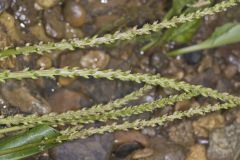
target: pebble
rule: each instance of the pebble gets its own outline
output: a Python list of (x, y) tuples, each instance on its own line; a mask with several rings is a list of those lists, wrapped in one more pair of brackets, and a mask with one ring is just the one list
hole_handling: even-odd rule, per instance
[(149, 148), (143, 148), (145, 149), (134, 151), (134, 152), (131, 157), (133, 159), (139, 159), (146, 158), (152, 155), (153, 155), (154, 152), (153, 149)]
[(70, 23), (71, 26), (76, 27), (81, 27), (86, 21), (86, 11), (84, 9), (77, 1), (73, 0), (68, 0), (67, 2), (66, 0), (63, 11), (65, 20)]
[(169, 136), (170, 140), (171, 140), (176, 143), (184, 146), (189, 146), (193, 145), (195, 140), (194, 137), (192, 125), (193, 124), (189, 121), (185, 121), (179, 124), (175, 125), (174, 124), (171, 128), (170, 126), (169, 132)]
[(152, 137), (156, 135), (156, 133), (155, 128), (151, 128), (145, 127), (147, 128), (142, 129), (142, 134)]
[(81, 59), (80, 63), (83, 68), (97, 68), (101, 69), (105, 68), (108, 64), (110, 59), (110, 56), (102, 51), (98, 50), (90, 50), (92, 51), (88, 51)]
[(185, 151), (183, 147), (181, 147), (181, 146), (169, 141), (162, 137), (155, 137), (150, 140), (150, 148), (153, 149), (154, 152), (153, 153), (151, 156), (145, 158), (144, 160), (185, 160), (186, 156), (185, 155)]
[(46, 34), (44, 27), (42, 23), (38, 23), (30, 27), (29, 28), (30, 31), (33, 36), (40, 41), (44, 42), (47, 43), (45, 42), (50, 42), (54, 40), (52, 39), (47, 35)]
[(52, 67), (52, 62), (50, 57), (48, 56), (41, 56), (37, 61), (37, 67), (41, 69), (50, 69), (48, 68)]
[(0, 0), (0, 14), (4, 11), (9, 7), (11, 2), (8, 0)]
[(110, 159), (113, 141), (113, 138), (111, 134), (105, 134), (103, 135), (96, 135), (85, 139), (81, 139), (70, 142), (65, 143), (52, 149), (50, 152), (51, 157), (55, 160), (105, 160)]
[(60, 77), (59, 76), (58, 81), (59, 85), (63, 86), (67, 86), (71, 84), (75, 81), (76, 78)]
[(222, 78), (218, 80), (216, 88), (219, 92), (225, 92), (232, 93), (230, 92), (234, 89), (234, 85), (230, 82), (232, 81), (229, 81), (229, 80), (225, 78)]
[(4, 12), (0, 14), (0, 24), (3, 25), (6, 30), (6, 33), (11, 41), (15, 42), (19, 42), (21, 41), (21, 37), (19, 36), (21, 35), (20, 31), (16, 26), (17, 24), (13, 16), (10, 14), (6, 12)]
[(59, 0), (36, 0), (36, 4), (40, 6), (38, 7), (44, 8), (42, 9), (47, 9), (52, 7), (58, 4)]
[(154, 67), (159, 71), (160, 71), (165, 68), (169, 65), (169, 59), (165, 54), (161, 54), (157, 53), (152, 56), (150, 62), (151, 60), (150, 64), (154, 65), (152, 66)]
[(148, 137), (142, 134), (138, 131), (129, 131), (127, 132), (121, 131), (114, 133), (114, 147), (115, 145), (114, 155), (121, 158), (125, 157), (138, 150), (146, 147), (149, 146), (149, 141)]
[(49, 36), (56, 39), (60, 39), (64, 38), (65, 28), (65, 22), (64, 24), (63, 18), (61, 14), (61, 8), (57, 6), (46, 10), (44, 10), (44, 18), (45, 26), (44, 24), (45, 31)]
[(10, 40), (6, 33), (3, 32), (1, 28), (0, 29), (0, 49), (4, 49), (6, 47), (10, 45)]
[(143, 147), (149, 146), (149, 139), (144, 135), (137, 131), (130, 131), (126, 132), (120, 131), (121, 132), (116, 132), (114, 135), (114, 142), (116, 145), (120, 145), (128, 142), (134, 142), (134, 141), (139, 143), (143, 146), (145, 146)]
[(200, 52), (196, 52), (185, 54), (182, 56), (183, 58), (187, 63), (187, 64), (192, 65), (194, 65), (198, 63), (203, 57), (202, 51), (198, 51)]
[(213, 63), (212, 57), (207, 55), (205, 56), (204, 57), (201, 62), (199, 66), (198, 65), (198, 69), (197, 69), (199, 73), (200, 73), (209, 68), (212, 67)]
[(213, 114), (208, 115), (197, 120), (192, 123), (193, 127), (194, 133), (197, 137), (208, 137), (209, 132), (210, 132), (214, 129), (219, 128), (224, 126), (225, 122), (224, 116), (220, 115), (222, 114), (217, 113), (213, 113)]
[(67, 23), (66, 22), (65, 29), (65, 38), (68, 39), (77, 38), (81, 38), (85, 35), (84, 34), (81, 29), (77, 28), (75, 28), (71, 26)]
[(60, 55), (60, 61), (59, 63), (60, 67), (67, 67), (65, 66), (72, 67), (81, 67), (81, 66), (80, 62), (84, 54), (82, 51), (78, 50), (74, 51), (73, 51), (65, 53)]
[(183, 100), (185, 101), (180, 101), (175, 104), (175, 110), (177, 111), (181, 110), (185, 110), (189, 109), (192, 105), (192, 102), (189, 100)]
[(207, 155), (209, 160), (237, 160), (240, 158), (239, 154), (240, 138), (240, 125), (236, 123), (232, 124), (223, 128), (217, 129), (210, 134), (209, 139), (209, 146), (207, 151)]
[[(19, 21), (25, 25), (30, 26), (37, 23), (39, 21), (40, 17), (40, 12), (36, 10), (34, 6), (34, 1), (36, 0), (12, 0), (11, 7), (13, 10), (15, 16)], [(22, 26), (23, 28), (26, 26)]]
[(86, 96), (80, 93), (66, 89), (61, 89), (57, 91), (51, 96), (50, 96), (48, 100), (50, 105), (51, 105), (52, 111), (55, 112), (60, 113), (65, 112), (69, 110), (74, 110), (82, 108), (84, 105), (85, 107), (87, 103), (88, 105), (89, 100)]
[(229, 79), (233, 78), (238, 72), (238, 70), (237, 66), (233, 65), (231, 65), (231, 64), (227, 66), (224, 70), (224, 75)]
[(113, 156), (114, 158), (112, 159), (115, 159), (131, 157), (131, 156), (134, 151), (141, 150), (143, 147), (138, 142), (132, 141), (133, 142), (129, 142), (119, 145), (116, 149), (115, 148), (113, 152)]
[(7, 101), (7, 102), (13, 106), (18, 107), (22, 112), (33, 113), (45, 114), (50, 112), (51, 110), (50, 106), (49, 105), (46, 100), (39, 96), (34, 96), (30, 93), (29, 89), (23, 86), (22, 86), (14, 81), (9, 81), (5, 83), (5, 85), (1, 88), (1, 92), (3, 96)]
[(206, 153), (206, 149), (204, 145), (196, 144), (197, 145), (193, 145), (190, 149), (190, 152), (188, 154), (186, 160), (207, 160)]

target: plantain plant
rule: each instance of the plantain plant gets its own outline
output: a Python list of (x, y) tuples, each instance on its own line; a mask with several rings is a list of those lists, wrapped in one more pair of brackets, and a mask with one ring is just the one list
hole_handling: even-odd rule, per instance
[[(102, 134), (106, 132), (112, 132), (120, 130), (136, 129), (137, 130), (146, 127), (153, 127), (157, 125), (162, 125), (168, 122), (187, 117), (191, 117), (195, 115), (203, 115), (215, 111), (223, 109), (229, 109), (240, 105), (240, 98), (226, 93), (221, 93), (215, 90), (197, 85), (192, 85), (185, 82), (180, 82), (157, 75), (137, 73), (131, 73), (131, 71), (87, 69), (71, 68), (55, 68), (44, 70), (31, 70), (27, 69), (20, 71), (2, 71), (0, 74), (0, 80), (3, 84), (6, 80), (13, 79), (20, 80), (26, 78), (30, 78), (35, 79), (41, 77), (47, 77), (54, 78), (55, 76), (93, 78), (99, 79), (99, 78), (111, 80), (130, 81), (138, 83), (143, 83), (146, 85), (140, 89), (129, 94), (124, 97), (108, 103), (96, 105), (89, 108), (76, 111), (69, 111), (61, 114), (51, 113), (41, 116), (36, 114), (28, 115), (14, 115), (0, 118), (0, 126), (1, 124), (0, 134), (5, 135), (10, 132), (15, 132), (14, 136), (4, 137), (0, 142), (0, 160), (21, 159), (48, 149), (64, 142), (80, 138), (85, 138), (95, 134)], [(10, 48), (6, 48), (0, 52), (1, 61), (8, 57), (14, 57), (23, 54), (23, 55), (34, 54), (40, 54), (54, 50), (73, 50), (77, 48), (94, 47), (100, 45), (105, 45), (113, 43), (119, 40), (123, 41), (132, 39), (139, 36), (152, 34), (166, 28), (172, 28), (185, 23), (194, 21), (208, 15), (212, 15), (216, 13), (224, 11), (228, 8), (238, 5), (240, 0), (228, 0), (217, 3), (213, 6), (185, 14), (160, 22), (155, 22), (152, 24), (146, 24), (140, 28), (135, 27), (123, 32), (117, 32), (99, 37), (95, 36), (90, 38), (64, 40), (60, 42), (53, 42), (45, 44), (42, 43), (33, 45), (27, 43), (25, 47)], [(163, 108), (165, 106), (173, 105), (177, 102), (190, 99), (199, 96), (216, 99), (216, 103), (212, 105), (200, 106), (195, 106), (185, 111), (176, 111), (170, 115), (165, 115), (146, 120), (142, 119), (138, 119), (134, 121), (127, 121), (123, 122), (119, 121), (122, 117), (128, 117), (146, 112), (151, 112), (157, 109)], [(159, 86), (163, 88), (169, 88), (178, 91), (177, 94), (147, 103), (134, 106), (126, 107), (127, 103), (137, 99), (151, 90), (155, 86)], [(97, 121), (107, 122), (98, 127), (87, 127), (87, 125)], [(59, 126), (62, 126), (60, 131)]]

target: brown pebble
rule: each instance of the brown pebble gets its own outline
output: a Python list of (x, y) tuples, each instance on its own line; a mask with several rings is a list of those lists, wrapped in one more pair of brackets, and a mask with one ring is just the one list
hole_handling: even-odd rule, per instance
[(196, 136), (201, 137), (208, 137), (209, 132), (213, 130), (214, 129), (219, 128), (223, 126), (224, 126), (225, 122), (225, 120), (223, 116), (221, 114), (217, 113), (212, 113), (214, 114), (211, 114), (207, 116), (201, 118), (193, 122), (193, 129)]
[(107, 66), (109, 62), (110, 58), (111, 57), (102, 51), (97, 50), (93, 50), (88, 52), (87, 51), (86, 55), (83, 56), (80, 62), (81, 66), (85, 68), (101, 68), (101, 69)]
[(180, 101), (176, 103), (175, 108), (176, 111), (182, 110), (186, 110), (190, 108), (191, 106), (191, 101), (189, 100), (183, 100), (185, 101)]
[(86, 19), (86, 13), (84, 9), (80, 4), (73, 0), (70, 0), (66, 1), (63, 11), (64, 13), (65, 20), (70, 23), (71, 26), (75, 27), (79, 27), (83, 25), (85, 23)]
[(137, 131), (131, 131), (125, 132), (119, 131), (121, 132), (116, 132), (114, 135), (115, 139), (114, 141), (116, 145), (124, 144), (125, 143), (132, 142), (134, 141), (139, 143), (143, 146), (145, 146), (143, 147), (149, 146), (149, 139), (144, 135)]
[(136, 159), (145, 158), (150, 156), (153, 155), (154, 151), (150, 148), (143, 148), (145, 149), (135, 151), (132, 155), (132, 159)]
[(36, 0), (36, 4), (45, 9), (55, 6), (59, 1), (57, 0)]
[(86, 103), (84, 102), (88, 101), (88, 100), (85, 95), (84, 95), (80, 93), (65, 89), (61, 89), (61, 90), (56, 91), (54, 95), (50, 96), (49, 101), (50, 104), (53, 112), (55, 112), (60, 113), (65, 112), (69, 110), (74, 110), (79, 109), (83, 106), (81, 106), (81, 102)]
[(237, 66), (233, 65), (229, 65), (225, 68), (224, 72), (225, 76), (230, 79), (235, 76), (238, 71), (238, 70)]
[(64, 38), (65, 28), (65, 24), (62, 17), (61, 8), (57, 6), (46, 10), (44, 10), (44, 26), (46, 34), (53, 38), (57, 39), (61, 39)]
[(75, 78), (61, 77), (59, 77), (58, 81), (61, 86), (66, 86), (71, 84), (75, 79)]
[(186, 160), (207, 160), (206, 153), (206, 147), (205, 149), (204, 145), (195, 144), (197, 145), (193, 145), (190, 149), (190, 151), (188, 155), (187, 156)]
[(43, 69), (47, 69), (51, 67), (52, 67), (52, 62), (50, 58), (51, 57), (45, 56), (40, 57), (37, 61), (37, 64), (38, 68)]

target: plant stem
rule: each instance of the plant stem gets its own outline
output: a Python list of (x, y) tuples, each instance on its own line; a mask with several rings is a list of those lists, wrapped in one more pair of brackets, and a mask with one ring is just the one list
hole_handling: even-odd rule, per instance
[(206, 8), (203, 9), (203, 10), (192, 13), (191, 13), (177, 17), (173, 17), (173, 18), (169, 20), (165, 20), (159, 23), (157, 21), (152, 24), (146, 24), (141, 28), (137, 29), (137, 27), (135, 27), (124, 32), (116, 32), (113, 34), (107, 34), (102, 37), (96, 37), (80, 39), (63, 40), (62, 42), (55, 43), (51, 43), (35, 45), (30, 46), (28, 45), (24, 47), (18, 48), (6, 49), (0, 52), (0, 58), (3, 59), (10, 56), (14, 56), (22, 54), (27, 55), (31, 53), (36, 53), (41, 54), (45, 52), (49, 52), (52, 50), (67, 50), (65, 49), (72, 50), (78, 48), (93, 47), (104, 44), (110, 44), (115, 42), (118, 40), (129, 40), (134, 38), (138, 36), (150, 34), (153, 32), (157, 32), (164, 28), (169, 28), (176, 27), (177, 24), (180, 24), (188, 22), (197, 19), (201, 18), (207, 15), (211, 15), (220, 12), (224, 11), (228, 8), (235, 6), (240, 2), (240, 0), (229, 0), (227, 1), (223, 1), (219, 3), (212, 7)]

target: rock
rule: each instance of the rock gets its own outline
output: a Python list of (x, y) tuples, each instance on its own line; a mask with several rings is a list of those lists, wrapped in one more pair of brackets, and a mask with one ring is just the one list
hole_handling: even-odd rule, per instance
[(8, 0), (0, 0), (0, 14), (4, 11), (9, 7), (11, 2)]
[(189, 109), (192, 105), (191, 101), (189, 100), (186, 100), (182, 101), (176, 102), (175, 107), (175, 109), (176, 111), (183, 110), (181, 111)]
[(168, 66), (169, 62), (169, 58), (164, 54), (155, 53), (154, 55), (153, 53), (153, 57), (152, 55), (150, 62), (151, 60), (150, 64), (152, 64), (154, 68), (155, 67), (158, 71), (160, 71)]
[(21, 36), (20, 36), (21, 34), (19, 29), (17, 28), (16, 27), (17, 24), (13, 16), (10, 14), (6, 12), (4, 12), (0, 14), (0, 24), (2, 24), (6, 30), (7, 36), (8, 34), (9, 39), (15, 42), (20, 42), (21, 40)]
[[(5, 116), (3, 117), (7, 116), (14, 115), (19, 113), (19, 109), (15, 109), (17, 108), (11, 106), (1, 95), (0, 97), (0, 115), (1, 115), (0, 117)], [(1, 133), (0, 136), (1, 138)]]
[(143, 148), (145, 149), (135, 151), (132, 155), (131, 158), (134, 159), (139, 159), (146, 158), (152, 155), (153, 155), (154, 151), (150, 148)]
[(202, 58), (203, 56), (202, 51), (198, 52), (196, 52), (185, 54), (182, 56), (183, 58), (187, 63), (187, 64), (194, 65), (198, 63)]
[(225, 68), (224, 72), (225, 76), (229, 79), (233, 78), (236, 74), (237, 74), (238, 70), (237, 66), (233, 65), (229, 65)]
[(48, 100), (53, 112), (61, 113), (70, 110), (74, 110), (79, 109), (87, 105), (89, 105), (88, 104), (90, 100), (84, 95), (80, 93), (75, 92), (70, 90), (65, 89), (61, 89), (57, 91), (51, 96), (50, 96)]
[(42, 98), (39, 96), (33, 96), (30, 92), (26, 87), (22, 86), (14, 81), (9, 81), (5, 83), (1, 89), (1, 92), (3, 96), (11, 105), (19, 108), (22, 112), (33, 113), (45, 114), (51, 112), (49, 104)]
[(150, 148), (154, 150), (154, 151), (153, 155), (150, 156), (145, 158), (145, 160), (185, 160), (185, 151), (181, 146), (167, 140), (161, 137), (155, 137), (150, 140)]
[(196, 144), (197, 145), (193, 145), (190, 149), (190, 151), (188, 155), (187, 156), (186, 160), (207, 160), (206, 153), (206, 149), (204, 145)]
[(100, 103), (106, 103), (108, 102), (124, 96), (132, 91), (133, 91), (134, 87), (140, 86), (138, 84), (130, 82), (109, 81), (108, 80), (100, 79), (88, 79), (80, 78), (82, 79), (78, 79), (78, 81), (74, 81), (69, 87), (75, 90), (77, 89), (78, 90), (82, 92), (89, 97), (95, 101), (93, 102)]
[(146, 127), (142, 129), (142, 134), (152, 137), (156, 135), (156, 133), (155, 128), (152, 128)]
[(57, 6), (52, 8), (51, 8), (44, 11), (44, 18), (45, 26), (44, 24), (45, 31), (49, 36), (56, 39), (60, 39), (64, 38), (65, 28), (65, 24), (63, 20), (63, 18), (61, 14), (61, 8)]
[(43, 9), (47, 9), (52, 7), (58, 4), (59, 1), (57, 0), (36, 0), (36, 4), (40, 6), (38, 7), (42, 7)]
[(11, 6), (11, 7), (13, 10), (15, 16), (19, 21), (25, 25), (29, 26), (37, 23), (40, 18), (40, 12), (36, 10), (35, 11), (34, 5), (34, 1), (36, 0), (13, 0)]
[(58, 83), (62, 86), (67, 86), (71, 84), (75, 81), (75, 78), (61, 77), (58, 78)]
[(48, 56), (41, 56), (37, 61), (37, 67), (41, 69), (50, 69), (48, 68), (52, 67), (52, 62), (50, 57)]
[(106, 134), (102, 135), (98, 135), (90, 137), (86, 139), (84, 139), (76, 140), (72, 142), (68, 142), (56, 147), (55, 148), (51, 150), (51, 157), (55, 160), (105, 160), (110, 159), (111, 152), (113, 139), (111, 134)]
[(195, 75), (196, 76), (192, 77), (192, 83), (199, 85), (203, 85), (205, 87), (216, 88), (216, 84), (219, 78), (217, 74), (215, 74), (213, 69), (211, 68), (206, 70), (205, 71)]
[(212, 67), (213, 61), (212, 57), (207, 55), (205, 56), (204, 57), (201, 62), (201, 63), (198, 67), (198, 72), (200, 73), (209, 68)]
[(81, 67), (81, 66), (80, 62), (84, 54), (82, 51), (78, 50), (76, 51), (74, 51), (66, 53), (60, 55), (60, 64), (59, 62), (60, 67), (67, 67), (65, 66), (72, 67)]
[(38, 39), (38, 40), (47, 43), (45, 42), (50, 42), (54, 40), (52, 39), (46, 35), (46, 33), (44, 29), (44, 27), (42, 23), (37, 23), (37, 24), (30, 27), (29, 28), (30, 31), (32, 35)]
[(87, 51), (86, 55), (84, 55), (81, 59), (80, 63), (83, 68), (97, 68), (102, 69), (108, 65), (110, 58), (111, 57), (102, 51), (98, 50), (92, 50), (88, 52)]
[(209, 132), (210, 132), (214, 129), (218, 128), (223, 127), (225, 123), (225, 119), (224, 118), (221, 114), (217, 113), (213, 113), (213, 114), (208, 115), (197, 120), (193, 122), (193, 129), (196, 136), (201, 137), (208, 137)]
[(222, 78), (218, 80), (216, 89), (220, 92), (226, 92), (231, 93), (231, 92), (234, 88), (234, 86), (228, 79)]
[[(120, 19), (121, 18), (116, 15), (111, 14), (109, 15), (103, 15), (97, 16), (95, 21), (96, 29), (101, 31), (99, 32), (101, 33), (105, 33), (110, 30), (113, 29), (115, 28), (113, 27), (117, 27), (116, 21)], [(117, 23), (120, 24), (122, 23)]]
[(194, 137), (193, 132), (192, 125), (190, 121), (185, 121), (181, 123), (170, 127), (169, 132), (169, 136), (170, 140), (171, 140), (176, 143), (184, 146), (188, 146), (193, 145), (195, 140)]
[[(129, 155), (135, 151), (136, 151), (145, 147), (149, 146), (149, 139), (144, 135), (137, 131), (130, 131), (126, 132), (120, 131), (114, 134), (114, 146), (115, 150), (114, 151), (114, 155), (119, 158), (123, 158)], [(136, 153), (137, 155), (135, 156), (138, 156), (138, 153)]]
[(0, 68), (3, 69), (12, 69), (16, 67), (17, 62), (16, 58), (11, 58), (13, 57), (9, 58), (8, 58), (3, 61), (0, 61)]
[(120, 159), (124, 158), (131, 157), (131, 155), (134, 151), (141, 150), (143, 147), (138, 143), (134, 141), (130, 142), (129, 142), (119, 145), (115, 150), (114, 148), (113, 155), (112, 159)]
[(82, 38), (84, 34), (83, 34), (82, 30), (78, 28), (74, 28), (67, 23), (66, 22), (65, 29), (65, 37), (66, 39), (77, 38)]
[(6, 33), (4, 33), (4, 32), (0, 27), (0, 49), (4, 49), (5, 47), (10, 46), (10, 40)]
[(79, 27), (83, 25), (86, 21), (86, 13), (84, 9), (79, 3), (74, 0), (68, 0), (67, 2), (66, 0), (63, 11), (65, 20), (70, 23), (71, 26), (75, 27)]
[(145, 146), (143, 147), (149, 146), (149, 139), (144, 135), (137, 131), (126, 131), (128, 132), (119, 131), (114, 134), (114, 142), (116, 145), (120, 145), (128, 142), (133, 142), (133, 141), (137, 142), (143, 146)]
[(238, 160), (239, 158), (239, 154), (238, 156), (239, 151), (240, 141), (240, 125), (236, 123), (231, 125), (230, 125), (223, 128), (217, 129), (210, 134), (209, 139), (209, 146), (207, 151), (207, 155), (209, 160)]

